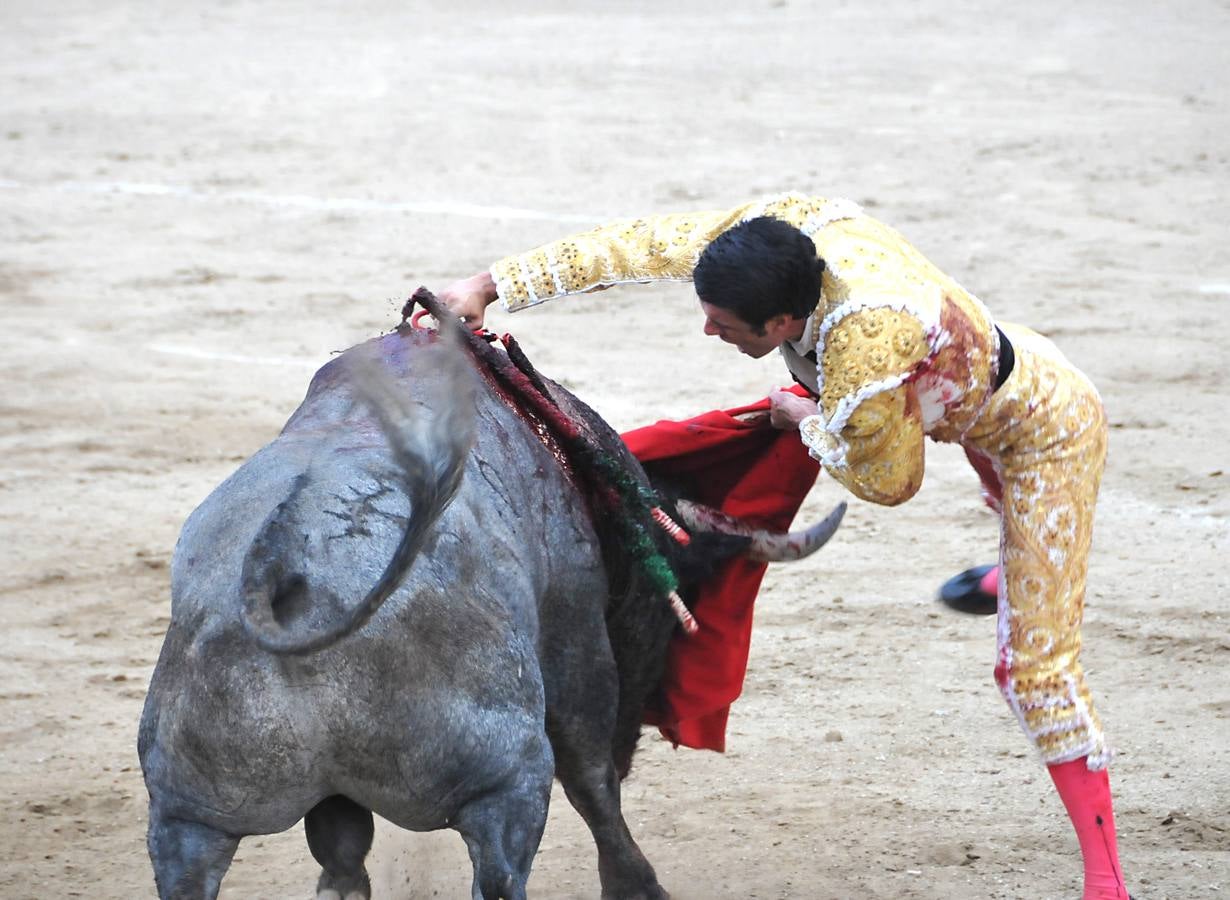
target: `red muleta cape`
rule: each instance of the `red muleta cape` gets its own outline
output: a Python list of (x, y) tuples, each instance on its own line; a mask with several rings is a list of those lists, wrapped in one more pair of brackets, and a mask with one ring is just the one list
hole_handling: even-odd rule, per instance
[[(688, 497), (759, 526), (785, 532), (820, 472), (795, 430), (777, 430), (769, 424), (767, 400), (730, 410), (715, 410), (685, 421), (663, 421), (622, 434), (624, 441), (647, 471), (664, 474), (684, 486)], [(754, 600), (768, 565), (740, 557), (728, 561), (700, 587), (692, 609), (700, 629), (692, 636), (677, 632), (669, 647), (662, 687), (654, 707), (646, 711), (645, 723), (658, 726), (663, 735), (677, 745), (723, 752), (729, 707), (741, 693), (750, 647)], [(807, 396), (802, 387), (794, 392)]]

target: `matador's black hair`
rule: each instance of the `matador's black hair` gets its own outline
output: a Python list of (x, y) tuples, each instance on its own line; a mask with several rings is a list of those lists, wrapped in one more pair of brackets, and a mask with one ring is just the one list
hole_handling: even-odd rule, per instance
[(814, 242), (796, 227), (773, 217), (758, 217), (739, 223), (717, 236), (702, 253), (692, 275), (696, 291), (702, 301), (729, 310), (762, 333), (765, 322), (783, 313), (795, 318), (807, 318), (819, 302), (824, 261), (818, 257)]

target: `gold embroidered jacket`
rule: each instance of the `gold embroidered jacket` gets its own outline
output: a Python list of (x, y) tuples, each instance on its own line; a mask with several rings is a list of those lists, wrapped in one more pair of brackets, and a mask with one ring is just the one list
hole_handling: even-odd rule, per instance
[[(819, 396), (819, 414), (800, 423), (801, 437), (830, 474), (860, 498), (892, 506), (911, 497), (920, 486), (924, 472), (923, 435), (946, 441), (960, 440), (989, 399), (998, 358), (998, 336), (982, 303), (934, 266), (895, 230), (871, 217), (850, 201), (790, 194), (724, 211), (652, 216), (615, 222), (496, 262), (491, 270), (503, 306), (511, 312), (560, 296), (618, 284), (689, 280), (703, 248), (718, 234), (741, 221), (764, 215), (783, 219), (809, 235), (826, 264), (819, 307), (806, 324), (803, 339), (782, 349), (788, 364)], [(813, 348), (817, 356), (814, 372), (802, 355)]]

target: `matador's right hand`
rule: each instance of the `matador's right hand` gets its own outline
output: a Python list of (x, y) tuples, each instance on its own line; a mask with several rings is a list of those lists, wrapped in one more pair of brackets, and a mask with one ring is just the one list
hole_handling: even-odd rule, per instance
[(483, 326), (486, 308), (497, 299), (497, 291), (490, 272), (484, 271), (468, 278), (457, 281), (440, 293), (437, 298), (443, 305), (458, 316), (468, 328), (478, 329)]

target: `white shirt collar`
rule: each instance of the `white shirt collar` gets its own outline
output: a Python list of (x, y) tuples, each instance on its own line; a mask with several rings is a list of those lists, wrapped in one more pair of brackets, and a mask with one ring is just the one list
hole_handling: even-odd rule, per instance
[(805, 322), (802, 334), (799, 339), (785, 342), (800, 356), (805, 356), (809, 353), (816, 350), (822, 318), (820, 304)]

